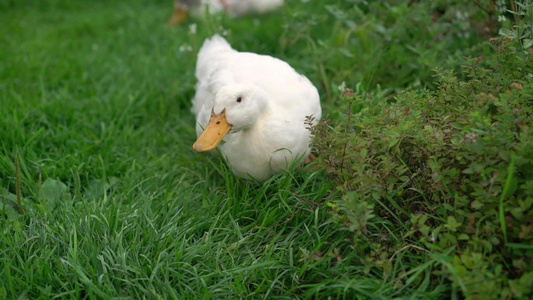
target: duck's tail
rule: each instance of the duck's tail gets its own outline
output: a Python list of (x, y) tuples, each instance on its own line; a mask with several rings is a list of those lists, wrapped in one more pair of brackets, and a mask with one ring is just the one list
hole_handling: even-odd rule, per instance
[(199, 51), (198, 56), (196, 67), (196, 74), (197, 78), (202, 78), (205, 74), (209, 73), (209, 70), (217, 60), (217, 55), (229, 51), (234, 51), (231, 47), (229, 43), (224, 38), (217, 34), (216, 34), (210, 38), (205, 40), (202, 46)]

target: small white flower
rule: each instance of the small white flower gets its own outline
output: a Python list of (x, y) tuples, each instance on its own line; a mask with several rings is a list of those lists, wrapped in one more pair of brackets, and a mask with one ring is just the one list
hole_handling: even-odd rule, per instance
[(344, 80), (341, 84), (341, 85), (338, 86), (339, 91), (343, 92), (345, 90), (346, 86), (346, 84)]
[(221, 26), (219, 26), (219, 31), (222, 36), (226, 36), (228, 35), (228, 31)]
[(197, 24), (195, 23), (191, 24), (189, 26), (189, 32), (192, 34), (196, 34), (197, 32)]
[(506, 6), (506, 0), (497, 0), (495, 1), (496, 5), (496, 10), (501, 13), (505, 13), (507, 9)]
[(459, 20), (466, 20), (469, 16), (467, 12), (463, 11), (457, 11), (456, 14), (456, 18)]
[(498, 22), (502, 22), (506, 21), (506, 17), (503, 15), (498, 15), (498, 16), (497, 18)]
[(179, 47), (179, 52), (184, 52), (186, 51), (191, 52), (192, 50), (192, 46), (191, 46), (187, 44), (183, 45)]

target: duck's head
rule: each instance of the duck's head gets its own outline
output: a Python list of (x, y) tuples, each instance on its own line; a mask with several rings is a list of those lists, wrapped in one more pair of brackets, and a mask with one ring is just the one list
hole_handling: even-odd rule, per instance
[(198, 152), (203, 152), (212, 150), (218, 146), (226, 134), (233, 133), (248, 129), (254, 125), (261, 114), (263, 113), (268, 102), (266, 95), (262, 90), (254, 86), (246, 85), (229, 85), (221, 88), (218, 92), (215, 97), (214, 105), (211, 111), (211, 117), (209, 123), (193, 145), (194, 150)]

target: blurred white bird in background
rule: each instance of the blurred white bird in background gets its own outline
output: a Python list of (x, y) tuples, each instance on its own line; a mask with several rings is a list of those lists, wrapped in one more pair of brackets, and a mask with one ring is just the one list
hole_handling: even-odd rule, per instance
[(189, 14), (195, 17), (203, 16), (208, 12), (211, 14), (219, 13), (223, 12), (233, 17), (239, 17), (248, 14), (263, 14), (275, 10), (283, 5), (283, 0), (175, 0), (173, 12), (167, 24), (167, 25), (172, 26), (181, 25), (187, 18)]

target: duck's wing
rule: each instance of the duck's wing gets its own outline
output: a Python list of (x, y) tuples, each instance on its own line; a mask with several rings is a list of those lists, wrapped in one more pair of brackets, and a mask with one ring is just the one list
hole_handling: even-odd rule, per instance
[(288, 114), (288, 116), (299, 120), (304, 118), (305, 116), (312, 115), (317, 119), (321, 118), (320, 98), (316, 88), (306, 76), (300, 74), (287, 63), (277, 58), (265, 55), (261, 55), (253, 53), (241, 52), (235, 65), (231, 79), (243, 84), (249, 84), (258, 86), (269, 95), (270, 105), (278, 110)]

